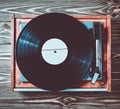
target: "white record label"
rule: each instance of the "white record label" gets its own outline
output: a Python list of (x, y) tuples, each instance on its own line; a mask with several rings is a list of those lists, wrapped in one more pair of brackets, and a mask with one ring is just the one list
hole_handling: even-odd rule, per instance
[(68, 55), (68, 49), (66, 44), (61, 40), (57, 38), (53, 38), (48, 40), (43, 44), (41, 52), (43, 58), (47, 63), (52, 65), (56, 65), (60, 64), (64, 62)]

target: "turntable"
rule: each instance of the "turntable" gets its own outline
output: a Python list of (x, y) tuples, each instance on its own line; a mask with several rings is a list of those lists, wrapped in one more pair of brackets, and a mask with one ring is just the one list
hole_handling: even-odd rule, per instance
[(13, 47), (12, 56), (12, 76), (11, 87), (12, 91), (37, 91), (42, 92), (57, 91), (64, 92), (97, 91), (106, 91), (111, 92), (111, 24), (109, 15), (99, 16), (94, 16), (86, 15), (88, 16), (74, 15), (68, 15), (60, 13), (48, 13), (50, 14), (45, 14), (38, 16), (31, 15), (25, 16), (13, 16), (13, 40), (12, 49)]

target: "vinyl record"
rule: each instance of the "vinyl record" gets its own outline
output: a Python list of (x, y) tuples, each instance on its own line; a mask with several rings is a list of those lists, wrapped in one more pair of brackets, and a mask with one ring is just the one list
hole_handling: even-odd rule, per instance
[(26, 78), (29, 82), (35, 85), (36, 87), (54, 91), (60, 90), (71, 87), (82, 80), (82, 79), (88, 72), (91, 63), (93, 50), (92, 47), (93, 46), (92, 41), (92, 37), (90, 36), (88, 31), (86, 27), (79, 21), (71, 16), (65, 14), (57, 13), (50, 13), (48, 14), (44, 14), (37, 17), (31, 20), (25, 27), (20, 34), (16, 45), (16, 60), (19, 68), (21, 72)]

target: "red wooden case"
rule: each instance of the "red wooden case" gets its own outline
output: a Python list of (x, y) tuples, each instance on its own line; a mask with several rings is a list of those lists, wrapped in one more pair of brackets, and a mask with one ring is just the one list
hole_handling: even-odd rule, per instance
[[(89, 15), (85, 16), (77, 15), (70, 15), (82, 22), (103, 22), (102, 42), (103, 52), (103, 57), (102, 64), (103, 64), (102, 68), (103, 73), (102, 74), (102, 80), (97, 80), (95, 84), (92, 84), (91, 81), (80, 81), (80, 83), (76, 84), (75, 88), (74, 89), (72, 88), (65, 90), (62, 91), (66, 91), (70, 92), (83, 91), (106, 91), (110, 92), (111, 90), (111, 22), (110, 17), (109, 15), (99, 16), (93, 16)], [(20, 27), (19, 25), (22, 21), (23, 23), (27, 23), (31, 20), (37, 16), (33, 15), (29, 15), (25, 16), (26, 15), (19, 16), (15, 16), (14, 14), (12, 24), (13, 29), (12, 51), (12, 59), (11, 63), (12, 67), (11, 74), (11, 90), (14, 91), (46, 91), (39, 88), (38, 88), (32, 84), (28, 82), (21, 82), (20, 79), (20, 71), (17, 65), (15, 58), (15, 53), (16, 42), (20, 33)]]

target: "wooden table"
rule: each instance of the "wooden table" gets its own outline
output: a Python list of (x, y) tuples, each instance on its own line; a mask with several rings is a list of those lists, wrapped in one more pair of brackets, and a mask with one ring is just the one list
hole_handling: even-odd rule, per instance
[[(14, 0), (0, 0), (0, 109), (21, 109), (25, 108), (34, 109), (67, 109), (87, 109), (85, 108), (94, 109), (120, 109), (120, 1), (118, 0), (28, 0), (30, 1), (24, 0), (18, 0), (20, 1)], [(112, 22), (112, 92), (108, 93), (109, 92), (91, 92), (69, 93), (57, 93), (50, 92), (52, 93), (26, 92), (11, 92), (10, 90), (11, 72), (11, 42), (12, 38), (11, 31), (12, 28), (11, 23), (11, 17), (14, 13), (19, 15), (28, 14), (34, 14), (39, 15), (44, 13), (48, 13), (51, 12), (60, 12), (69, 14), (90, 15), (99, 15), (110, 14), (111, 16)]]

